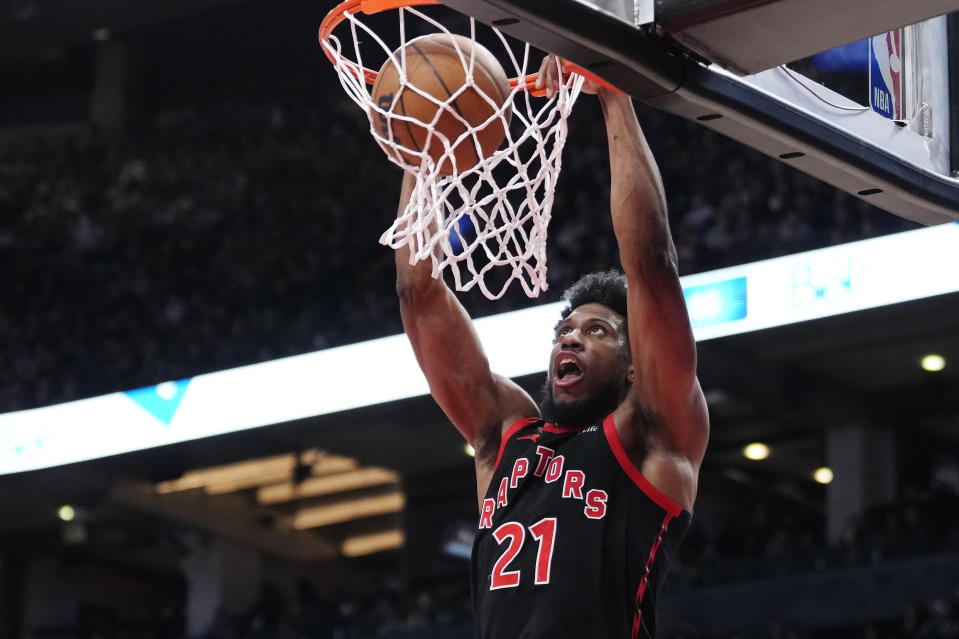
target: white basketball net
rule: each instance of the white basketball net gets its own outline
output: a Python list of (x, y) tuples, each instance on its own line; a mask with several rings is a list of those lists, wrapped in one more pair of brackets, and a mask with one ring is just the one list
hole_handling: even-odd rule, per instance
[[(567, 118), (584, 82), (581, 75), (569, 74), (551, 98), (536, 98), (526, 88), (523, 78), (538, 69), (530, 67), (530, 47), (521, 43), (511, 45), (500, 31), (468, 19), (468, 33), (462, 34), (475, 41), (477, 28), (493, 32), (503, 49), (492, 51), (509, 75), (519, 79), (501, 107), (492, 96), (486, 99), (496, 110), (488, 121), (473, 129), (450, 105), (462, 91), (471, 88), (486, 96), (473, 81), (474, 61), (469, 53), (456, 48), (467, 73), (466, 86), (442, 102), (406, 82), (405, 55), (394, 55), (394, 51), (408, 42), (407, 33), (452, 33), (444, 26), (415, 8), (399, 8), (399, 42), (392, 47), (360, 20), (367, 17), (348, 11), (338, 33), (344, 34), (348, 23), (350, 40), (332, 34), (321, 40), (349, 97), (369, 114), (371, 122), (370, 131), (394, 163), (415, 174), (415, 185), (407, 207), (378, 241), (395, 249), (409, 245), (411, 264), (431, 258), (433, 278), (449, 268), (457, 291), (467, 291), (476, 286), (491, 300), (502, 296), (511, 282), (517, 280), (530, 298), (547, 289), (546, 246), (547, 230), (567, 132)], [(435, 123), (444, 110), (456, 116), (468, 130), (452, 141), (424, 121), (446, 150), (435, 162), (428, 152), (403, 146), (393, 138), (393, 126), (386, 127), (385, 137), (371, 124), (376, 117), (417, 120), (389, 112), (390, 105), (375, 105), (366, 77), (388, 57), (400, 72), (400, 86), (429, 99), (438, 106)], [(476, 131), (496, 118), (501, 120), (507, 136), (500, 148), (471, 168), (443, 176), (438, 170), (455, 162), (454, 149), (459, 142), (476, 145), (477, 157), (482, 157)], [(422, 149), (430, 149), (429, 138)], [(494, 267), (506, 267), (493, 274)], [(512, 48), (522, 49), (518, 56)]]

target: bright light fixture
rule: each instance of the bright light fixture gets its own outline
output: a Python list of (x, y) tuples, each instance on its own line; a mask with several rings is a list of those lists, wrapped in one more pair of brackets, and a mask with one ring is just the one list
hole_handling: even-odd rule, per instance
[(834, 478), (834, 473), (829, 467), (820, 467), (814, 471), (813, 476), (815, 481), (821, 484), (828, 484), (832, 482)]
[(178, 479), (157, 483), (153, 490), (159, 494), (164, 494), (195, 489), (203, 489), (209, 494), (222, 494), (277, 484), (290, 479), (298, 462), (312, 466), (311, 475), (316, 476), (353, 470), (359, 466), (355, 459), (325, 453), (311, 449), (300, 454), (299, 458), (293, 454), (289, 454), (244, 461), (226, 465), (199, 469), (186, 472)]
[(346, 538), (342, 543), (341, 550), (346, 557), (355, 557), (395, 549), (402, 547), (405, 540), (403, 532), (399, 530), (392, 530), (383, 532)]
[(300, 530), (325, 526), (381, 515), (401, 512), (405, 506), (405, 497), (400, 491), (379, 496), (355, 499), (332, 504), (301, 509), (294, 513), (291, 524), (294, 529)]
[(943, 370), (946, 364), (945, 358), (937, 354), (926, 354), (921, 360), (921, 367), (925, 370), (931, 372), (937, 372)]
[(471, 457), (475, 457), (475, 450), (473, 446), (471, 444), (467, 443), (468, 444), (465, 444), (464, 450), (467, 455)]
[(262, 504), (271, 504), (356, 490), (381, 485), (398, 483), (400, 479), (399, 474), (387, 469), (375, 467), (369, 467), (321, 477), (314, 477), (297, 484), (291, 482), (266, 486), (258, 489), (257, 494), (258, 501)]
[(70, 505), (62, 505), (58, 510), (58, 516), (62, 521), (67, 522), (74, 520), (76, 514), (74, 508)]
[(743, 455), (750, 460), (762, 460), (767, 458), (770, 453), (770, 448), (765, 444), (756, 442), (748, 445), (743, 448)]

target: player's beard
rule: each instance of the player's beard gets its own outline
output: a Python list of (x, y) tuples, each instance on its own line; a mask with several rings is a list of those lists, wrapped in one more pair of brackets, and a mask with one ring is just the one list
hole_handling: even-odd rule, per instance
[(566, 427), (584, 427), (598, 423), (617, 408), (623, 397), (623, 391), (614, 384), (610, 384), (601, 393), (569, 404), (557, 405), (554, 401), (551, 377), (547, 376), (541, 394), (539, 407), (542, 418), (556, 425)]

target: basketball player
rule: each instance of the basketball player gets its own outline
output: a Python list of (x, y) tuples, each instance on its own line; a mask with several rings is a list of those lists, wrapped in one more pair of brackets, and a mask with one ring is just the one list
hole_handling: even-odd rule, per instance
[[(669, 230), (662, 182), (628, 96), (589, 84), (586, 91), (597, 94), (605, 116), (611, 169), (611, 216), (625, 276), (612, 272), (587, 275), (565, 293), (566, 306), (556, 327), (541, 406), (509, 378), (492, 373), (468, 314), (442, 280), (432, 278), (428, 260), (410, 266), (407, 248), (396, 251), (397, 287), (404, 327), (436, 401), (474, 450), (480, 515), (471, 568), (478, 639), (630, 638), (655, 636), (655, 603), (669, 563), (689, 524), (708, 435), (708, 412), (696, 374), (696, 349), (677, 272), (676, 253)], [(414, 180), (406, 174), (399, 209), (402, 213)], [(549, 92), (555, 85), (553, 74), (544, 74)], [(556, 67), (549, 58), (542, 71)]]

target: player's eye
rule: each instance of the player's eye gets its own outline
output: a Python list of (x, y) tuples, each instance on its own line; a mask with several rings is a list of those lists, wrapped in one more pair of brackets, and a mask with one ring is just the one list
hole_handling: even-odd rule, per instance
[(588, 334), (597, 335), (603, 335), (606, 333), (605, 328), (600, 325), (595, 325), (589, 328)]

